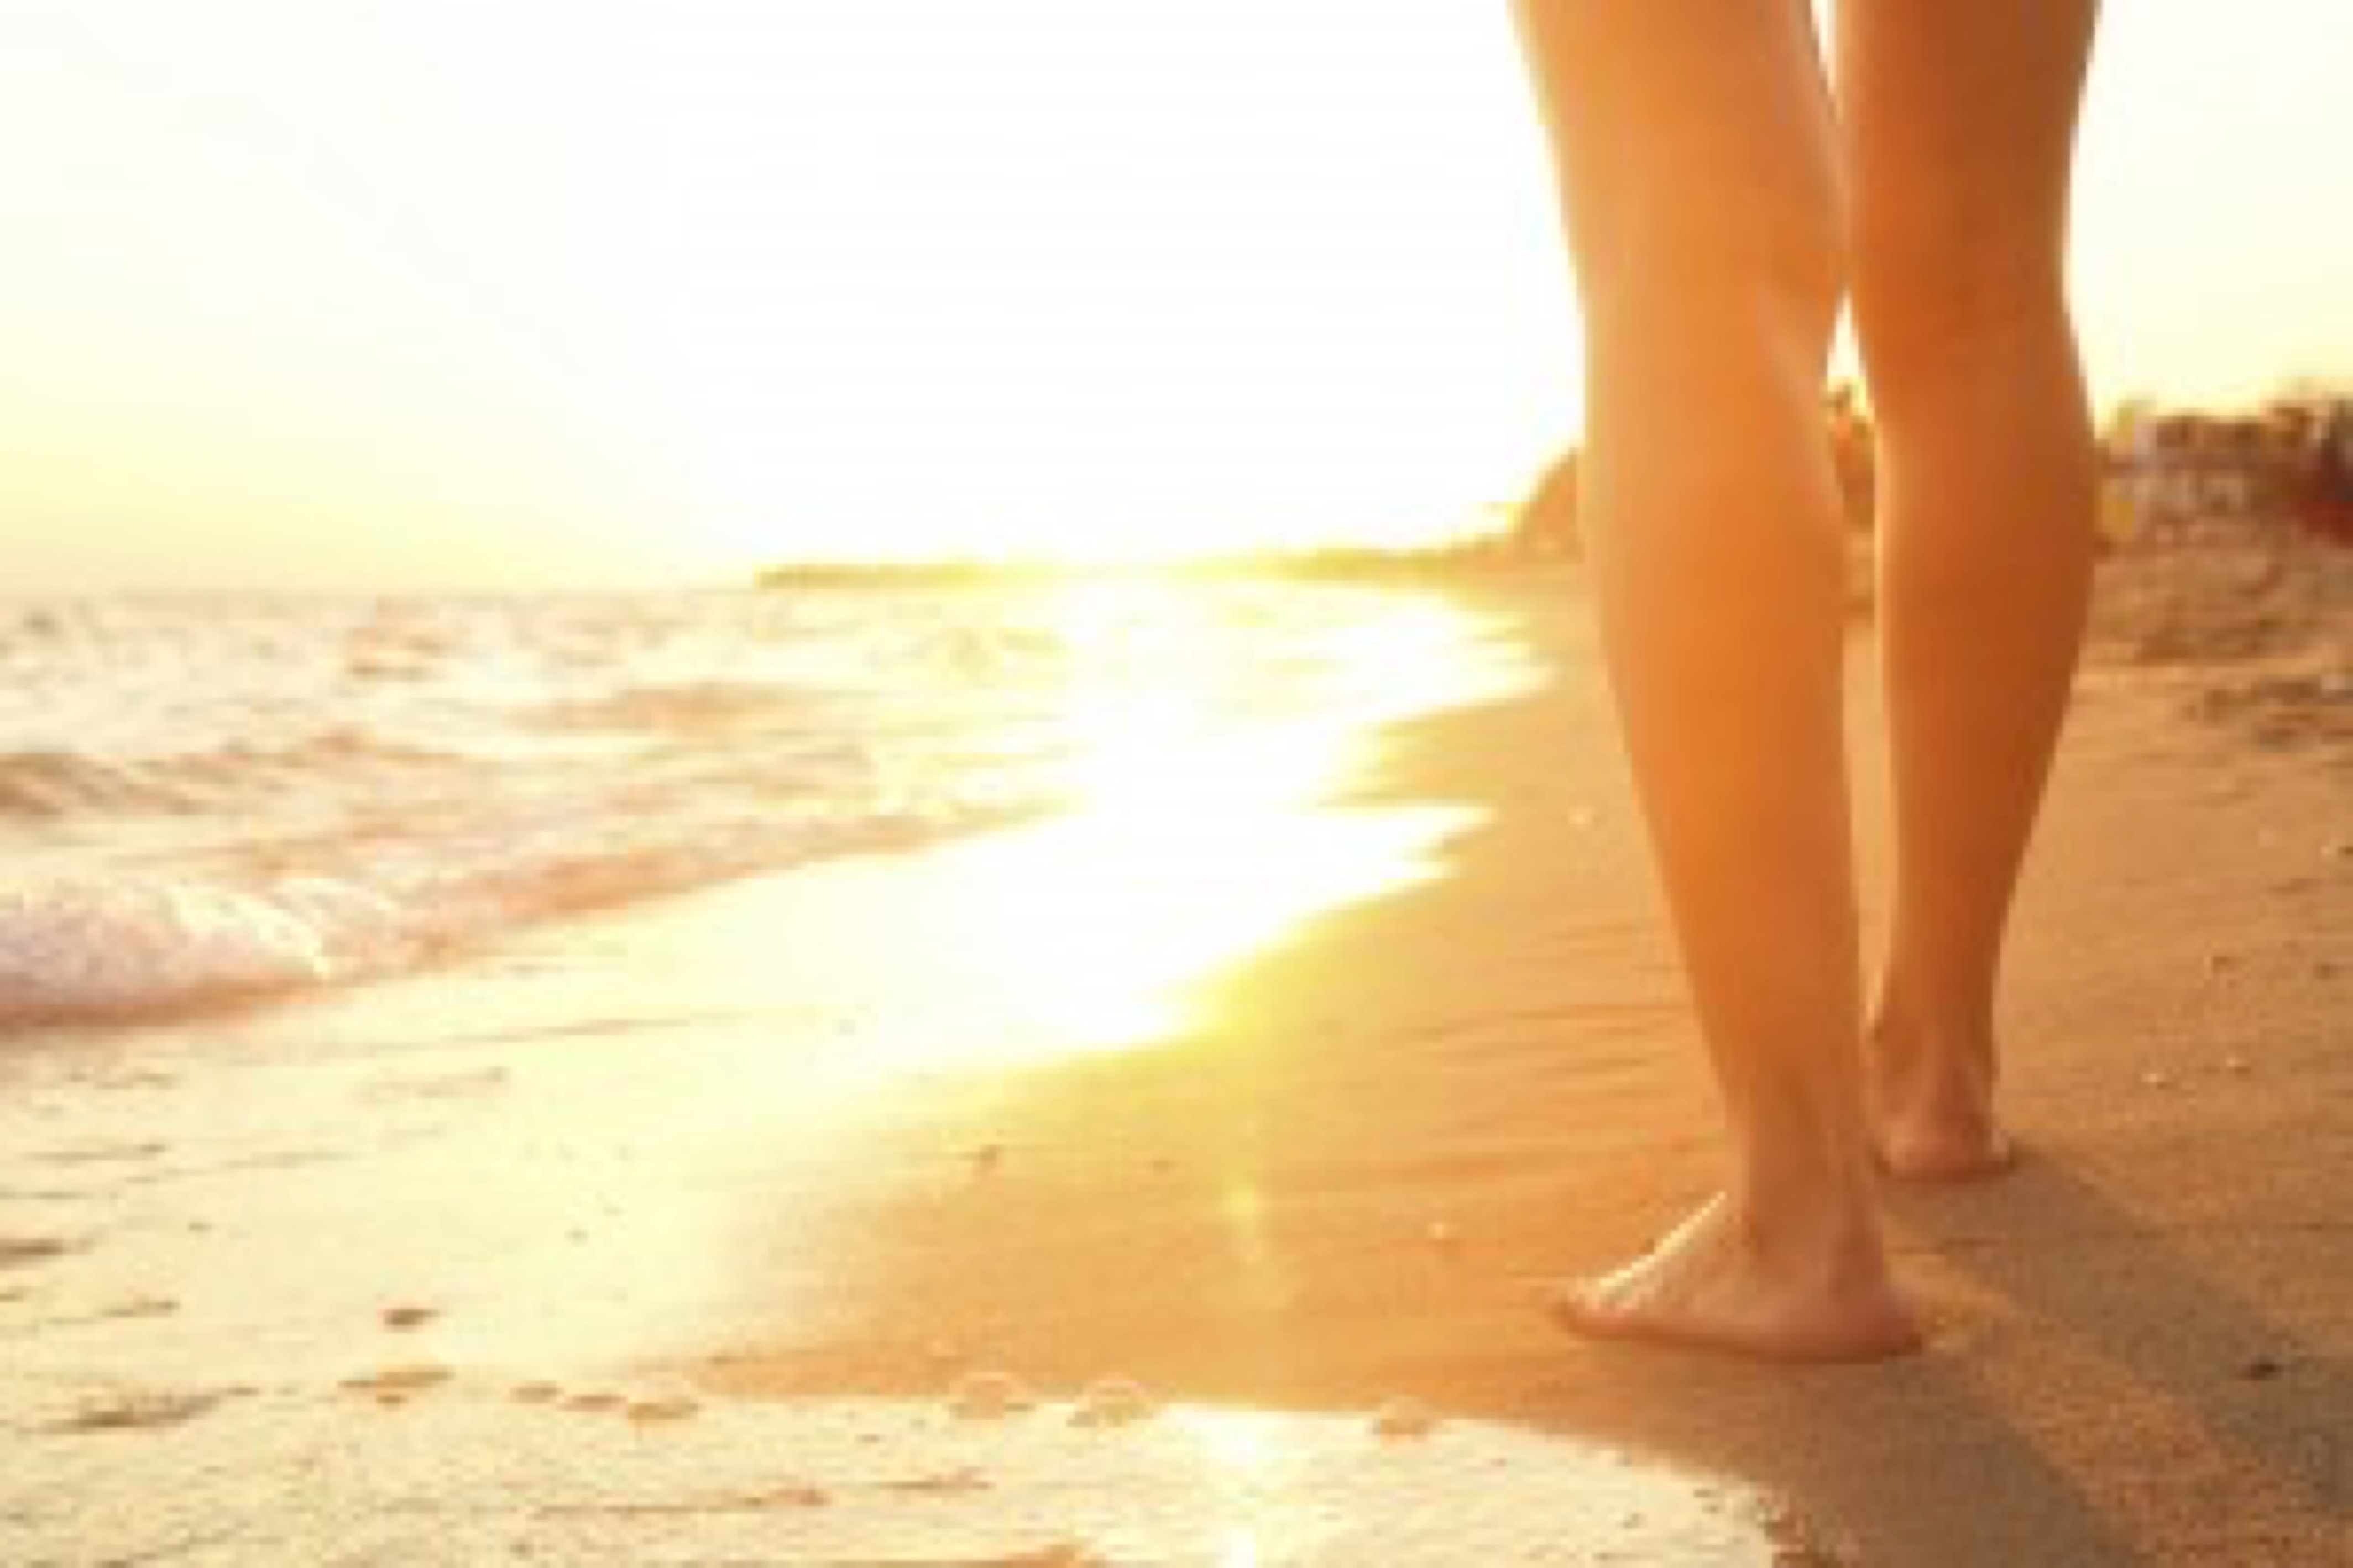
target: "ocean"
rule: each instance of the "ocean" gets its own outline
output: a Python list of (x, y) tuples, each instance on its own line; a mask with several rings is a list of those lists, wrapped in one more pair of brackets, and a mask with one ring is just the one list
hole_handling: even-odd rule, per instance
[(1060, 582), (575, 596), (58, 598), (0, 600), (0, 1024), (15, 1028), (153, 1019), (454, 962), (522, 926), (850, 854), (902, 849), (1083, 806), (1112, 759), (1189, 788), (1185, 772), (1300, 752), (1219, 741), (1345, 735), (1510, 690), (1528, 675), (1508, 637), (1453, 595), (1368, 584), (1077, 579)]

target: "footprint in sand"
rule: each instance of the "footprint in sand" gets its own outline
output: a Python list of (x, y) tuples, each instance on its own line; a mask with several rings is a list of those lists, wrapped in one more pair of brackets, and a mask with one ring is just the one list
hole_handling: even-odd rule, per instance
[(21, 1268), (51, 1262), (86, 1248), (88, 1243), (59, 1237), (0, 1235), (0, 1268)]
[(631, 1423), (643, 1426), (675, 1422), (688, 1419), (699, 1414), (700, 1407), (693, 1400), (674, 1396), (628, 1403), (623, 1408), (623, 1414)]
[(622, 1409), (628, 1403), (621, 1394), (609, 1393), (586, 1393), (565, 1397), (560, 1402), (560, 1407), (568, 1411), (586, 1413), (605, 1413)]
[(74, 1414), (47, 1428), (55, 1434), (73, 1435), (153, 1429), (180, 1425), (203, 1415), (242, 1390), (227, 1389), (206, 1391), (134, 1390), (112, 1393), (90, 1399)]

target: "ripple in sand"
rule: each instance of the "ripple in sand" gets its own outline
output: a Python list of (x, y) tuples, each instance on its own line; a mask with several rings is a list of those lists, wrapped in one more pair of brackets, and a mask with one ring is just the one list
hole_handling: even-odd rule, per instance
[(179, 1309), (177, 1300), (161, 1295), (138, 1295), (121, 1300), (94, 1309), (77, 1318), (58, 1320), (57, 1326), (158, 1318), (175, 1314)]
[(958, 1469), (902, 1479), (885, 1479), (873, 1484), (876, 1491), (913, 1496), (943, 1497), (983, 1493), (992, 1489), (986, 1475), (975, 1468), (966, 1467)]
[(37, 1152), (33, 1158), (47, 1163), (77, 1165), (145, 1162), (167, 1152), (167, 1144), (157, 1141), (92, 1142), (58, 1147)]
[(511, 1079), (507, 1068), (495, 1068), (410, 1078), (385, 1078), (367, 1086), (365, 1092), (372, 1099), (444, 1099), (484, 1093), (504, 1089)]

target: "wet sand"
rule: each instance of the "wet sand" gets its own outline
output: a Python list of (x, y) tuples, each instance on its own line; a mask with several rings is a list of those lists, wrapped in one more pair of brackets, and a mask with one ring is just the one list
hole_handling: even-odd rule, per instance
[[(0, 1541), (13, 1559), (432, 1548), (786, 1561), (1209, 1561), (1254, 1541), (1267, 1561), (1693, 1560), (1737, 1552), (1904, 1563), (2333, 1561), (2353, 1545), (2353, 599), (2345, 565), (2211, 549), (2109, 564), (2102, 629), (2024, 900), (2006, 1024), (2019, 1171), (1979, 1189), (1891, 1194), (1901, 1266), (1933, 1317), (1930, 1352), (1890, 1367), (1779, 1371), (1562, 1339), (1529, 1306), (1531, 1284), (1636, 1248), (1715, 1181), (1715, 1115), (1647, 874), (1575, 586), (1559, 579), (1466, 589), (1552, 672), (1536, 690), (1392, 731), (1350, 798), (1315, 814), (1335, 858), (1390, 866), (1303, 921), (1271, 922), (1267, 847), (1124, 860), (1052, 824), (912, 856), (852, 861), (535, 936), (468, 970), (169, 1030), (42, 1040), (0, 1057)], [(1204, 1468), (1109, 1435), (1069, 1426), (1071, 1396), (1113, 1373), (1187, 1406), (1298, 1412)], [(1104, 984), (1089, 933), (1183, 913), (1120, 890), (1120, 878), (1179, 878), (1229, 902), (1253, 946)], [(1626, 1446), (1670, 1469), (1649, 1510), (1583, 1483), (1614, 1463), (1550, 1436)], [(947, 1400), (977, 1370), (1007, 1372), (1050, 1396), (1047, 1409), (961, 1421)], [(1434, 1432), (1381, 1438), (1372, 1415), (1408, 1398), (1439, 1416)], [(977, 889), (1054, 888), (1008, 912)], [(1858, 735), (1876, 735), (1868, 679), (1857, 680)]]

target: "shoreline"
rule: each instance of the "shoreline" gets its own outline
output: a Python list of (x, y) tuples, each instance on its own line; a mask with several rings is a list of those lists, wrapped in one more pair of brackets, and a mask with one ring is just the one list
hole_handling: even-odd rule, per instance
[[(932, 1411), (966, 1369), (1003, 1369), (1060, 1394), (1124, 1373), (1168, 1400), (1346, 1414), (1409, 1397), (1466, 1428), (1601, 1441), (1788, 1499), (1831, 1555), (1870, 1562), (2330, 1560), (2353, 1507), (2353, 1231), (2338, 1212), (2353, 1174), (2341, 1018), (2353, 1015), (2353, 699), (2328, 683), (2353, 623), (2341, 561), (2319, 588), (2223, 552), (2187, 563), (2129, 557), (2104, 568), (2105, 616), (2022, 903), (2008, 1014), (2010, 1110), (2026, 1161), (2011, 1179), (1968, 1191), (1890, 1194), (1897, 1261), (1933, 1314), (1929, 1352), (1891, 1367), (1770, 1369), (1565, 1339), (1528, 1307), (1526, 1283), (1619, 1258), (1714, 1185), (1716, 1114), (1626, 789), (1580, 601), (1562, 582), (1468, 588), (1550, 671), (1541, 688), (1384, 731), (1361, 785), (1314, 811), (1321, 831), (1396, 837), (1392, 873), (1339, 889), (1270, 943), (1236, 921), (1238, 950), (1203, 949), (1179, 1010), (1137, 1017), (1115, 1049), (1022, 1037), (1041, 1019), (982, 1005), (1004, 956), (957, 889), (1003, 887), (1092, 850), (1041, 827), (825, 866), (527, 936), (490, 963), (237, 1017), (62, 1044), (7, 1062), (0, 1155), (0, 1419), (27, 1466), (0, 1524), (72, 1486), (90, 1520), (201, 1548), (205, 1515), (263, 1506), (318, 1456), (401, 1480), (399, 1520), (371, 1520), (364, 1489), (315, 1517), (356, 1542), (444, 1509), (462, 1525), (474, 1472), (428, 1433), (529, 1454), (542, 1477), (674, 1443), (759, 1446), (845, 1395)], [(606, 1546), (712, 1524), (684, 1504), (602, 1518)], [(1854, 702), (1862, 818), (1878, 822), (1873, 696), (1859, 651)], [(1248, 869), (1189, 853), (1173, 863), (1249, 910)], [(1032, 985), (1090, 968), (1047, 931)], [(1875, 829), (1862, 837), (1868, 932), (1885, 884)], [(170, 1452), (184, 1499), (151, 1492), (138, 1457)], [(1105, 886), (1052, 908), (1080, 935)], [(1375, 1490), (1351, 1507), (1434, 1506)]]

